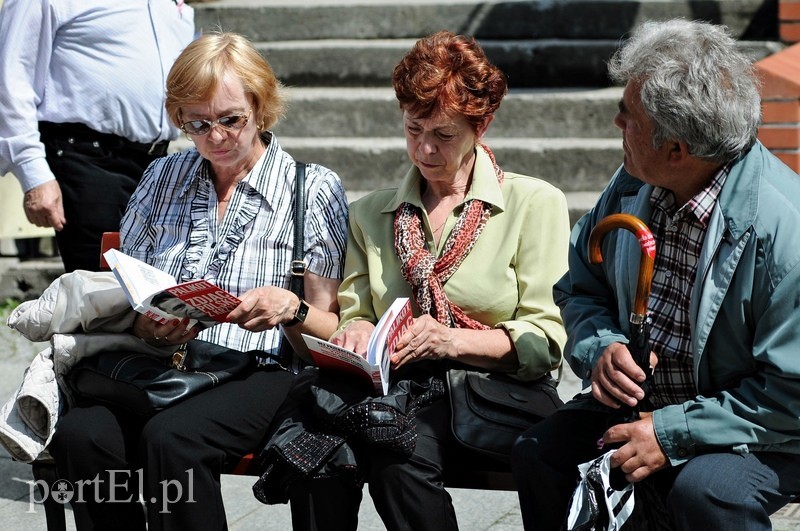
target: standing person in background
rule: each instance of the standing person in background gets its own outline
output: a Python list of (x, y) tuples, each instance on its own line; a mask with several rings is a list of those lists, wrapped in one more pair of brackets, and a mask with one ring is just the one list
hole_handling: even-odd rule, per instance
[[(565, 522), (570, 498), (578, 482), (578, 466), (618, 446), (610, 461), (631, 483), (648, 479), (663, 500), (675, 530), (771, 530), (770, 516), (800, 493), (800, 334), (800, 248), (796, 231), (800, 221), (800, 178), (756, 140), (762, 105), (753, 66), (724, 27), (698, 22), (674, 20), (644, 23), (608, 63), (612, 80), (625, 86), (614, 123), (623, 131), (624, 163), (592, 209), (574, 227), (568, 273), (556, 284), (555, 293), (568, 334), (565, 358), (590, 389), (523, 434), (514, 447), (512, 461), (525, 529), (556, 530)], [(639, 384), (647, 378), (629, 352), (631, 306), (641, 254), (640, 247), (625, 230), (607, 234), (602, 243), (603, 264), (592, 265), (587, 257), (589, 236), (599, 221), (614, 213), (629, 213), (648, 223), (656, 241), (656, 259), (648, 311), (651, 321), (651, 363), (655, 362), (653, 412), (642, 413), (639, 421), (609, 426), (611, 417), (622, 404), (633, 407), (646, 396)]]
[(128, 201), (149, 162), (166, 154), (169, 141), (175, 139), (179, 132), (170, 122), (163, 105), (166, 76), (176, 57), (194, 36), (194, 12), (180, 0), (84, 0), (77, 2), (62, 0), (4, 0), (0, 12), (0, 109), (0, 173), (13, 172), (24, 190), (24, 208), (29, 222), (41, 227), (53, 227), (66, 271), (98, 268), (101, 234), (106, 231), (116, 231)]

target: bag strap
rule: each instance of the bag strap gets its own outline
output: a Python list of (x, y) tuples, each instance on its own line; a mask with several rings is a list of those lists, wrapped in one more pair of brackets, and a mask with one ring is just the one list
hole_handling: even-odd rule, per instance
[[(302, 299), (304, 294), (303, 281), (307, 266), (304, 259), (305, 202), (306, 163), (295, 161), (296, 167), (295, 188), (294, 223), (294, 245), (290, 273), (290, 290)], [(277, 361), (279, 365), (291, 372), (298, 373), (305, 365), (301, 359), (295, 355), (288, 341), (284, 337), (278, 356), (272, 355), (267, 356)]]
[(307, 267), (304, 258), (304, 230), (305, 224), (304, 220), (305, 208), (305, 187), (306, 165), (302, 162), (296, 161), (295, 196), (294, 219), (295, 224), (293, 258), (291, 264), (291, 271), (290, 288), (292, 292), (302, 298), (303, 294), (303, 281), (305, 272)]

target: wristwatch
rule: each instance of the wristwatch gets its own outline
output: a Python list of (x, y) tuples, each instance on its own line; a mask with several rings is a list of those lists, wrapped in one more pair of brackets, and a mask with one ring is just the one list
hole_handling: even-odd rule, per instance
[(301, 298), (299, 301), (299, 305), (293, 318), (289, 322), (284, 323), (283, 327), (290, 327), (300, 323), (304, 322), (308, 314), (309, 310), (309, 305)]

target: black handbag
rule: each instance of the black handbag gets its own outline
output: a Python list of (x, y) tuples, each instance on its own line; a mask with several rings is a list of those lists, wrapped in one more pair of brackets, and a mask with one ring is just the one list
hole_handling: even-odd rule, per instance
[(557, 392), (555, 379), (548, 375), (531, 382), (523, 382), (501, 373), (492, 373), (452, 368), (447, 371), (447, 376), (452, 415), (451, 425), (453, 434), (460, 444), (505, 462), (509, 462), (511, 449), (518, 436), (528, 428), (552, 413), (563, 404)]
[(200, 340), (193, 340), (182, 346), (172, 357), (160, 358), (148, 354), (106, 351), (81, 359), (67, 374), (66, 380), (70, 388), (77, 396), (124, 409), (137, 415), (149, 417), (164, 409), (206, 390), (216, 387), (255, 366), (256, 355), (263, 356), (261, 351), (243, 352)]

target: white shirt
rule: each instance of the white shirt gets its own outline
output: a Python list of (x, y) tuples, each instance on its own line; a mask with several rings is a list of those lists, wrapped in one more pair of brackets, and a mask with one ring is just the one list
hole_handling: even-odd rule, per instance
[(38, 121), (61, 123), (81, 123), (98, 132), (114, 134), (138, 142), (173, 140), (179, 133), (170, 123), (164, 109), (165, 81), (170, 68), (178, 54), (194, 38), (194, 12), (189, 5), (178, 5), (172, 0), (4, 0), (0, 12), (0, 171), (0, 175), (10, 171), (16, 175), (25, 191), (55, 178), (45, 160), (44, 146), (39, 140)]

